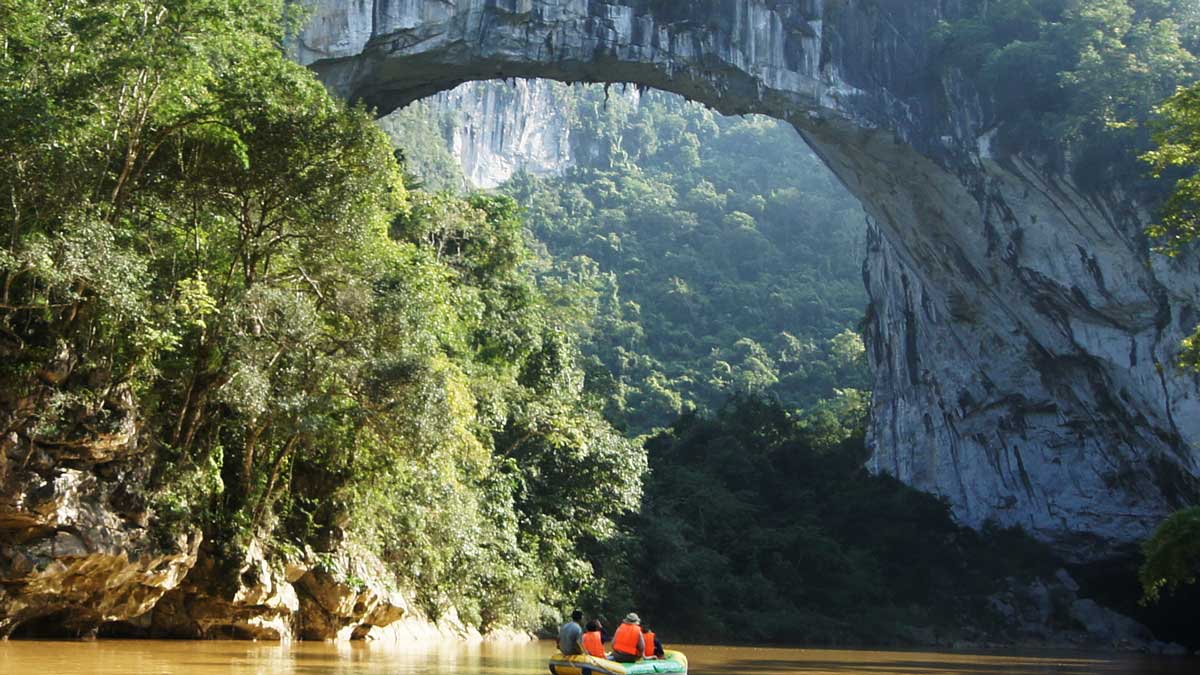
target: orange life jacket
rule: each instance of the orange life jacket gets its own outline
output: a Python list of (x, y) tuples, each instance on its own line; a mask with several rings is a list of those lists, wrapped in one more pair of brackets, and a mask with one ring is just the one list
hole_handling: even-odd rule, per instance
[(613, 641), (613, 650), (631, 656), (639, 656), (638, 642), (641, 635), (641, 629), (637, 624), (623, 623), (617, 629)]
[(656, 637), (654, 632), (650, 631), (650, 632), (643, 633), (645, 643), (644, 655), (647, 659), (656, 655), (655, 641)]
[(592, 656), (605, 659), (606, 655), (603, 644), (601, 631), (590, 631), (583, 634), (583, 645), (586, 652)]

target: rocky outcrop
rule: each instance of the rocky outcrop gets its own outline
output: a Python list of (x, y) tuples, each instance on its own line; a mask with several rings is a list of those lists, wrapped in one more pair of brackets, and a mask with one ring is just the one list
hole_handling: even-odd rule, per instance
[[(235, 570), (219, 563), (214, 551), (206, 550), (184, 583), (164, 596), (151, 610), (134, 619), (105, 626), (102, 631), (110, 635), (153, 637), (341, 641), (367, 638), (373, 630), (384, 629), (405, 618), (414, 624), (422, 618), (411, 613), (402, 594), (384, 583), (385, 566), (369, 552), (349, 546), (336, 553), (319, 555), (309, 550), (301, 560), (271, 565), (259, 544), (251, 543)], [(375, 639), (385, 634), (376, 632)]]
[(196, 561), (201, 539), (199, 532), (186, 532), (164, 542), (146, 527), (145, 512), (129, 514), (130, 495), (126, 491), (127, 481), (136, 481), (141, 476), (131, 467), (109, 467), (104, 475), (77, 468), (62, 468), (45, 474), (30, 469), (39, 460), (31, 460), (31, 464), (19, 463), (22, 452), (7, 452), (8, 469), (0, 496), (0, 637), (26, 630), (38, 635), (83, 636), (94, 634), (102, 623), (126, 620), (146, 613), (166, 594), (179, 587)]
[(1085, 647), (1157, 654), (1185, 655), (1189, 651), (1181, 645), (1158, 641), (1147, 627), (1080, 594), (1081, 588), (1065, 569), (1059, 569), (1051, 576), (1023, 581), (1011, 578), (1005, 580), (1006, 588), (989, 598), (989, 609), (1004, 627), (1005, 637), (1013, 643), (1040, 647), (1077, 648)]
[[(435, 623), (410, 610), (402, 593), (387, 583), (387, 567), (367, 551), (344, 543), (334, 552), (320, 554), (308, 549), (287, 563), (277, 561), (254, 541), (238, 554), (204, 541), (195, 525), (160, 523), (147, 493), (150, 470), (132, 409), (119, 393), (108, 406), (103, 427), (90, 420), (77, 432), (59, 430), (52, 436), (21, 436), (12, 432), (0, 438), (0, 636), (89, 637), (93, 636), (328, 640), (371, 639), (394, 641), (437, 638), (481, 639), (452, 616)], [(38, 408), (37, 392), (26, 399), (3, 402), (9, 417), (0, 417), (0, 427), (29, 429), (37, 426), (18, 422)], [(88, 419), (88, 410), (80, 410), (77, 419)]]
[(679, 3), (626, 0), (444, 0), (439, 2), (314, 0), (312, 23), (295, 40), (295, 54), (340, 95), (365, 101), (385, 112), (469, 80), (526, 77), (592, 82), (632, 82), (678, 93), (727, 113), (763, 113), (792, 123), (865, 206), (872, 220), (866, 281), (871, 298), (868, 335), (876, 377), (871, 467), (948, 498), (960, 520), (977, 525), (989, 519), (1020, 525), (1077, 560), (1107, 555), (1140, 539), (1169, 511), (1200, 498), (1200, 380), (1173, 368), (1180, 340), (1200, 318), (1200, 269), (1152, 257), (1141, 234), (1147, 213), (1124, 195), (1084, 193), (1069, 180), (1019, 156), (993, 156), (991, 145), (997, 123), (987, 98), (961, 76), (932, 69), (928, 33), (939, 19), (952, 18), (961, 4), (952, 0), (741, 0)]
[[(344, 545), (337, 553), (319, 555), (311, 550), (289, 564), (271, 563), (260, 545), (252, 542), (232, 565), (229, 553), (216, 551), (195, 529), (155, 527), (154, 514), (142, 493), (148, 464), (135, 459), (133, 435), (119, 446), (72, 444), (68, 459), (54, 447), (33, 443), (25, 447), (8, 439), (0, 469), (0, 636), (85, 637), (100, 635), (138, 637), (293, 639), (402, 639), (405, 631), (379, 632), (404, 618), (408, 633), (425, 624), (419, 614), (410, 613), (401, 593), (385, 584), (386, 567), (367, 552)], [(425, 628), (425, 633), (461, 634), (451, 621)]]
[(105, 637), (163, 637), (189, 639), (226, 639), (338, 641), (368, 640), (386, 643), (440, 642), (446, 640), (478, 642), (490, 639), (519, 643), (530, 638), (520, 631), (501, 631), (486, 636), (460, 620), (452, 608), (435, 621), (409, 606), (405, 594), (388, 584), (385, 564), (363, 548), (347, 544), (335, 553), (318, 554), (310, 549), (288, 562), (270, 562), (259, 544), (253, 542), (242, 554), (240, 564), (219, 563), (215, 550), (203, 549), (189, 575), (142, 614), (126, 620), (111, 621), (92, 629)]
[[(581, 128), (575, 114), (583, 88), (543, 79), (515, 79), (503, 81), (473, 81), (434, 95), (393, 114), (395, 120), (403, 120), (413, 114), (437, 125), (445, 139), (447, 149), (462, 171), (468, 187), (478, 189), (497, 188), (521, 171), (536, 176), (558, 176), (577, 165), (603, 166), (610, 161), (608, 146), (587, 129)], [(605, 104), (620, 99), (635, 105), (641, 96), (641, 89), (621, 86), (605, 89)], [(394, 119), (386, 118), (380, 123), (393, 135), (407, 133), (394, 131)], [(419, 169), (429, 157), (409, 157)]]
[[(25, 634), (70, 637), (94, 635), (101, 625), (143, 615), (183, 582), (196, 560), (203, 538), (195, 527), (157, 528), (143, 488), (149, 481), (150, 466), (141, 456), (144, 452), (133, 395), (126, 384), (108, 383), (103, 396), (74, 396), (70, 386), (82, 359), (62, 344), (49, 365), (37, 373), (40, 385), (0, 389), (0, 637)], [(21, 346), (6, 342), (0, 345), (0, 362), (5, 362)]]
[[(515, 79), (504, 81), (480, 81), (468, 82), (425, 99), (421, 103), (432, 118), (442, 120), (448, 149), (458, 161), (470, 185), (479, 189), (494, 189), (522, 171), (535, 176), (557, 176), (582, 163), (598, 166), (610, 160), (601, 154), (607, 150), (583, 129), (579, 129), (574, 118), (579, 88), (550, 80)], [(621, 86), (605, 90), (605, 101), (620, 99), (636, 104), (642, 94), (638, 88)]]
[(324, 557), (319, 564), (308, 566), (296, 566), (290, 576), (300, 575), (294, 581), (300, 594), (299, 634), (304, 639), (346, 639), (366, 637), (374, 628), (385, 628), (409, 615), (408, 605), (402, 595), (379, 578), (379, 572), (385, 566), (367, 551), (356, 551), (353, 555), (343, 550), (336, 555)]
[(295, 637), (295, 617), (301, 608), (297, 591), (282, 574), (268, 563), (260, 546), (253, 542), (243, 554), (240, 564), (232, 568), (209, 547), (204, 550), (197, 564), (181, 586), (170, 593), (149, 612), (130, 621), (105, 627), (106, 634), (183, 638), (221, 638), (287, 640)]

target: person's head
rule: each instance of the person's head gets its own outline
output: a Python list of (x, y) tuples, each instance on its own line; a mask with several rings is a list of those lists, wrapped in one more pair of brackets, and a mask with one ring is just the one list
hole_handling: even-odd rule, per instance
[(643, 634), (650, 632), (650, 628), (646, 625), (644, 623), (642, 624), (641, 625), (641, 630)]
[(574, 610), (571, 617), (574, 622), (581, 622), (583, 618), (583, 612), (579, 610)]
[(602, 630), (602, 627), (599, 621), (594, 619), (587, 623), (586, 630), (589, 632), (598, 632)]
[(640, 619), (636, 613), (631, 612), (624, 618), (623, 623), (634, 624), (640, 624)]

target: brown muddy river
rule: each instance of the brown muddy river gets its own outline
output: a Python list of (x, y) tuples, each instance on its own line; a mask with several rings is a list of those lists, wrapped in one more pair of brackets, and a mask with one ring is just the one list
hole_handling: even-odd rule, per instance
[[(90, 642), (0, 641), (0, 675), (507, 675), (542, 675), (547, 672), (546, 657), (554, 650), (550, 641), (520, 646), (461, 646), (440, 643), (429, 647), (302, 643), (285, 646), (268, 643), (222, 642), (130, 641), (98, 641)], [(679, 646), (691, 660), (691, 675), (809, 675), (862, 673), (872, 675), (1020, 675), (1051, 674), (1194, 675), (1200, 672), (1200, 659), (1077, 653), (974, 653)]]

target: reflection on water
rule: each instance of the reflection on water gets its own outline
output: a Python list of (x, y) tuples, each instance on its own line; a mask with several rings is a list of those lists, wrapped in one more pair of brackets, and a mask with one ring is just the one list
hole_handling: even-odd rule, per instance
[[(0, 643), (0, 675), (32, 675), (541, 675), (546, 672), (546, 657), (554, 650), (551, 642), (517, 646), (492, 645), (468, 646), (449, 644), (386, 646), (359, 643), (349, 644), (298, 643), (288, 646), (268, 643), (139, 641), (59, 642), (15, 641)], [(873, 675), (1111, 675), (1193, 675), (1200, 671), (1200, 661), (1193, 659), (1071, 653), (964, 653), (814, 650), (681, 646), (691, 659), (691, 675), (846, 675), (851, 673)]]
[(1056, 674), (1067, 675), (1182, 675), (1200, 673), (1200, 662), (1193, 659), (1149, 657), (1134, 655), (1090, 655), (1083, 653), (1020, 653), (1016, 652), (970, 653), (897, 651), (760, 649), (715, 647), (689, 649), (700, 661), (689, 671), (695, 675), (725, 673), (744, 675), (777, 675), (800, 674), (808, 675), (861, 673), (875, 675), (1015, 675)]

